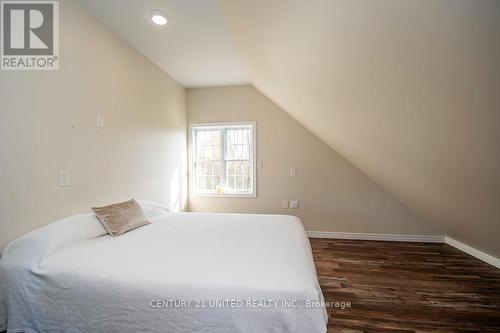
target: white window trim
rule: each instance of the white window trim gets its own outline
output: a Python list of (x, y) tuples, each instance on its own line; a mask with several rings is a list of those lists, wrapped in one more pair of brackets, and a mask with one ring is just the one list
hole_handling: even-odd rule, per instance
[[(255, 121), (239, 121), (237, 122), (226, 122), (204, 123), (195, 123), (189, 124), (189, 138), (191, 145), (189, 153), (190, 167), (189, 181), (190, 185), (189, 196), (194, 197), (199, 197), (238, 198), (257, 198), (257, 158), (256, 145), (257, 129)], [(195, 175), (195, 144), (194, 131), (196, 127), (221, 127), (238, 126), (240, 125), (245, 126), (252, 125), (252, 137), (253, 149), (251, 149), (253, 163), (251, 163), (252, 169), (252, 173), (253, 193), (226, 193), (222, 194), (212, 193), (200, 193), (196, 192)], [(225, 151), (226, 140), (224, 138), (224, 146), (222, 149)]]

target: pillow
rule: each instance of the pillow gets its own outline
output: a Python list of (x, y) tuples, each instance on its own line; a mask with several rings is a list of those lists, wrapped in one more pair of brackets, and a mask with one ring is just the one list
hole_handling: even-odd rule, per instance
[(119, 236), (129, 231), (148, 224), (150, 223), (138, 203), (133, 198), (131, 200), (102, 207), (93, 207), (92, 210), (106, 230), (112, 236)]
[(143, 210), (146, 216), (151, 219), (152, 218), (163, 215), (169, 212), (169, 210), (164, 206), (156, 202), (144, 200), (137, 200), (138, 203)]

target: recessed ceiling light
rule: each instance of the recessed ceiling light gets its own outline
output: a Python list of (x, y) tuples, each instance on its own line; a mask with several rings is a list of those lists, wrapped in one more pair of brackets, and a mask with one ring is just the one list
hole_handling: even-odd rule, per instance
[(155, 10), (151, 12), (151, 18), (154, 23), (158, 25), (164, 25), (167, 23), (167, 19), (164, 13), (158, 10)]

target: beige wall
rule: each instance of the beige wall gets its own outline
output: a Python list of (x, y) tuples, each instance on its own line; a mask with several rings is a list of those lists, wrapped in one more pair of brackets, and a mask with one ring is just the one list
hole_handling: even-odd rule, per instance
[[(176, 209), (182, 208), (185, 195), (186, 126), (184, 88), (98, 22), (77, 1), (60, 1), (60, 71), (0, 71), (0, 246), (30, 229), (74, 213), (88, 212), (90, 207), (135, 197), (158, 201)], [(70, 170), (72, 184), (68, 187), (58, 187), (57, 182), (58, 170)], [(105, 115), (105, 129), (96, 129), (96, 117), (98, 113)]]
[[(251, 86), (235, 86), (235, 87), (187, 89), (187, 111), (189, 123), (237, 121), (256, 121), (257, 130), (257, 160), (263, 164), (263, 168), (257, 171), (257, 198), (213, 198), (189, 197), (190, 211), (279, 213), (300, 216), (308, 230), (317, 231), (334, 231), (376, 233), (417, 234), (431, 235), (441, 234), (424, 223), (420, 218), (346, 161), (327, 145), (286, 114), (268, 99)], [(299, 200), (301, 204), (300, 209), (281, 209), (281, 201), (285, 200)], [(297, 177), (289, 177), (289, 171), (292, 167), (297, 169)]]

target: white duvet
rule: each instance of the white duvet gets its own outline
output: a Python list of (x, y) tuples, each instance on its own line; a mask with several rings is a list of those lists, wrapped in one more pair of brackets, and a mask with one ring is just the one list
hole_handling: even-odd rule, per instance
[(136, 229), (118, 237), (109, 237), (95, 216), (89, 214), (73, 216), (33, 231), (14, 241), (4, 248), (0, 262), (0, 330), (36, 332), (325, 332), (327, 319), (324, 309), (317, 304), (323, 299), (318, 283), (309, 243), (300, 220), (292, 216), (270, 215), (176, 213), (166, 213), (151, 217), (152, 224)]

